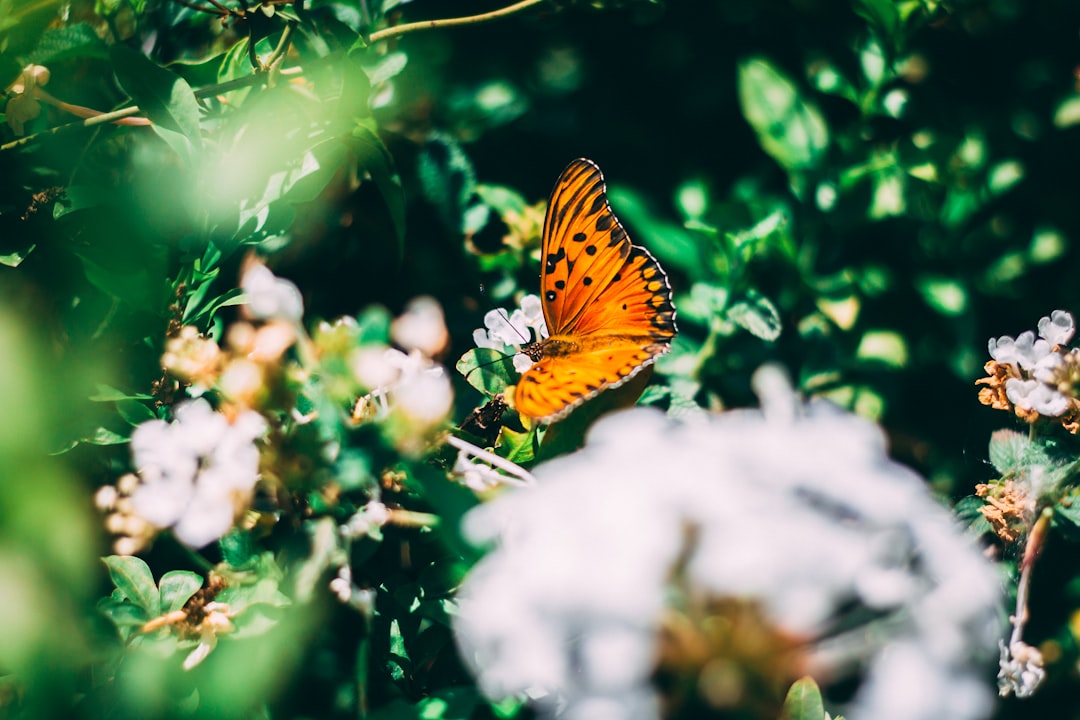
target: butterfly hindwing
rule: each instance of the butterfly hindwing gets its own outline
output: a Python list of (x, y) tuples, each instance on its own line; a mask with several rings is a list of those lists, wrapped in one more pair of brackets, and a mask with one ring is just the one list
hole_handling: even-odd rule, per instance
[(524, 373), (516, 389), (514, 403), (519, 412), (530, 417), (545, 419), (562, 417), (575, 407), (594, 397), (602, 390), (621, 385), (650, 363), (655, 356), (648, 349), (629, 344), (623, 344), (588, 353), (543, 358)]

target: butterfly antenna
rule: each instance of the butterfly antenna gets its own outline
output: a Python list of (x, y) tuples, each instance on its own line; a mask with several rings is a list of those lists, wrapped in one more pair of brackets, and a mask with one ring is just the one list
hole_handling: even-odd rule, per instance
[(498, 310), (502, 315), (507, 324), (521, 340), (523, 345), (532, 342), (531, 335), (523, 335), (511, 322), (508, 314), (504, 308), (498, 308)]

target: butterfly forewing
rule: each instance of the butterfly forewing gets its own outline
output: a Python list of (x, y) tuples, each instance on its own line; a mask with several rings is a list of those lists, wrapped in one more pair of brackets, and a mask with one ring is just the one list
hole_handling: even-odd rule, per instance
[(551, 335), (578, 334), (605, 330), (646, 335), (657, 340), (674, 335), (674, 309), (670, 301), (670, 288), (665, 274), (648, 251), (632, 243), (607, 202), (605, 182), (599, 168), (588, 159), (576, 159), (564, 170), (553, 189), (545, 221), (541, 278), (545, 318)]

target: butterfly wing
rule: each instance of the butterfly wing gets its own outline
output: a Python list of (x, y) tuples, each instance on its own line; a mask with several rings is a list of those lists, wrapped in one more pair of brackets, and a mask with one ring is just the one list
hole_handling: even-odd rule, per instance
[(552, 192), (545, 220), (541, 279), (543, 310), (550, 337), (535, 347), (537, 362), (523, 376), (515, 392), (515, 407), (523, 414), (547, 422), (557, 420), (604, 389), (621, 385), (666, 352), (675, 333), (675, 314), (668, 278), (650, 252), (632, 243), (608, 203), (605, 184), (598, 166), (586, 159), (576, 159), (562, 172)]
[(544, 314), (550, 334), (579, 336), (593, 334), (611, 335), (630, 339), (643, 345), (656, 345), (662, 353), (676, 332), (670, 286), (666, 275), (649, 251), (633, 244), (608, 203), (603, 176), (594, 162), (583, 158), (572, 161), (558, 179), (551, 195), (545, 220), (541, 280)]
[(550, 422), (563, 418), (573, 409), (607, 389), (621, 385), (651, 363), (655, 356), (650, 350), (631, 343), (624, 343), (589, 352), (542, 358), (524, 373), (515, 390), (514, 405), (520, 413), (544, 422)]

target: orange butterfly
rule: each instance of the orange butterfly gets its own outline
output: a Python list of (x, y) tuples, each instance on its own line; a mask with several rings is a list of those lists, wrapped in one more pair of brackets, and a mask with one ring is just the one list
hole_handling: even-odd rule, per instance
[(550, 337), (526, 345), (522, 351), (534, 362), (518, 382), (513, 400), (519, 412), (546, 424), (566, 417), (572, 410), (604, 390), (620, 386), (665, 353), (676, 333), (675, 314), (668, 278), (654, 257), (644, 248), (633, 244), (607, 202), (605, 182), (598, 166), (588, 159), (576, 159), (560, 174), (550, 197), (543, 231), (541, 284), (543, 313)]

